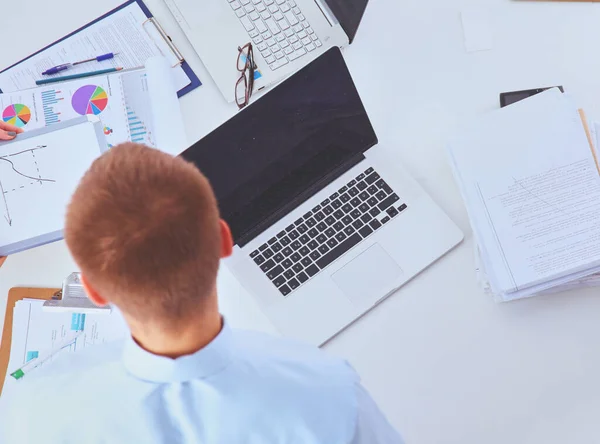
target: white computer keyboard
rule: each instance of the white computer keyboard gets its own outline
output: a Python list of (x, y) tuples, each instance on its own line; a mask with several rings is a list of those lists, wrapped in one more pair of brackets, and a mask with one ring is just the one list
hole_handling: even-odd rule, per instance
[(232, 8), (247, 31), (252, 40), (255, 51), (259, 51), (273, 71), (289, 63), (322, 46), (322, 43), (304, 16), (294, 0), (228, 0)]

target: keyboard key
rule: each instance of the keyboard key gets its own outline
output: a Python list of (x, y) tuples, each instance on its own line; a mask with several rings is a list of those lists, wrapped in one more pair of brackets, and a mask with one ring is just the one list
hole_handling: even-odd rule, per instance
[(359, 218), (362, 214), (360, 210), (359, 209), (355, 209), (349, 214), (355, 219)]
[(374, 168), (373, 167), (369, 167), (365, 172), (365, 173), (367, 176), (373, 172), (374, 172)]
[(293, 252), (294, 251), (291, 247), (287, 247), (283, 249), (281, 253), (286, 257), (290, 256)]
[(301, 264), (306, 267), (308, 267), (312, 262), (312, 261), (309, 256), (305, 257), (301, 260)]
[[(304, 29), (308, 29), (310, 26), (310, 24), (306, 21), (302, 21), (302, 25)], [(300, 15), (298, 18), (300, 19)]]
[(271, 64), (269, 65), (272, 70), (275, 70), (280, 68), (288, 63), (288, 59), (284, 57), (284, 55), (285, 49), (284, 52), (280, 52), (276, 54), (276, 58), (281, 57)]
[(269, 47), (272, 47), (277, 44), (277, 42), (275, 38), (271, 38), (266, 41), (266, 42)]
[(384, 224), (390, 221), (392, 219), (388, 216), (385, 216), (382, 220), (381, 218), (381, 223)]
[(333, 227), (336, 231), (340, 231), (344, 228), (344, 224), (341, 222), (336, 222), (333, 226)]
[(346, 186), (344, 186), (338, 190), (339, 195), (341, 195), (347, 191), (348, 189), (348, 187)]
[(308, 229), (305, 224), (300, 224), (297, 228), (298, 232), (301, 234), (305, 233)]
[(275, 12), (279, 11), (279, 9), (277, 5), (272, 4), (272, 5), (268, 6), (270, 7), (268, 8), (271, 13), (275, 13)]
[(343, 217), (341, 221), (345, 224), (347, 225), (351, 223), (353, 220), (352, 216), (348, 215), (347, 215)]
[(280, 33), (281, 34), (277, 34), (275, 38), (280, 45), (281, 47), (281, 43), (285, 41), (287, 42), (285, 37), (284, 35)]
[(332, 216), (328, 216), (325, 220), (325, 223), (329, 226), (333, 225), (335, 223), (336, 219)]
[(318, 40), (318, 38), (316, 34), (311, 34), (309, 33), (311, 38), (313, 41)]
[(375, 217), (381, 213), (381, 209), (380, 211), (378, 207), (373, 207), (369, 212), (370, 215), (374, 217)]
[(334, 217), (339, 220), (340, 219), (345, 215), (343, 211), (342, 210), (338, 210), (333, 213), (333, 215)]
[(303, 267), (301, 263), (300, 262), (296, 264), (291, 268), (297, 273), (298, 273), (302, 271), (304, 267)]
[(297, 7), (294, 7), (293, 10), (294, 14), (298, 15), (301, 14), (301, 10)]
[(279, 287), (279, 291), (283, 294), (281, 295), (287, 296), (291, 291), (291, 289), (286, 285), (282, 285), (284, 286)]
[(316, 227), (319, 232), (322, 232), (327, 229), (327, 224), (324, 222), (320, 222)]
[(294, 271), (292, 270), (286, 270), (283, 275), (286, 279), (290, 279), (294, 277), (295, 275)]
[(311, 35), (314, 35), (314, 29), (313, 31), (312, 27), (310, 27), (306, 29), (306, 32)]
[[(282, 49), (283, 47), (284, 51), (284, 52), (289, 53), (284, 50), (289, 47), (289, 42), (285, 39), (279, 43)], [(291, 47), (290, 49), (290, 53), (292, 51)]]
[(299, 22), (295, 15), (294, 15), (292, 11), (289, 11), (284, 13), (285, 17), (286, 18), (288, 22), (292, 27), (298, 24)]
[(368, 185), (372, 185), (374, 183), (379, 179), (380, 179), (380, 177), (375, 171), (375, 173), (368, 175), (368, 176), (365, 180), (365, 181)]
[(317, 47), (321, 47), (322, 45), (321, 41), (319, 40), (315, 40), (314, 43), (316, 46)]
[(338, 243), (335, 238), (332, 238), (327, 241), (327, 245), (331, 248), (334, 248)]
[(266, 272), (277, 264), (271, 259), (262, 264), (260, 267), (263, 272)]
[(260, 251), (256, 250), (254, 251), (250, 254), (251, 259), (252, 258), (253, 258), (257, 256), (258, 256), (259, 252)]
[(254, 262), (258, 265), (260, 265), (264, 263), (265, 261), (264, 257), (259, 255), (260, 256), (258, 256), (254, 258)]
[(294, 240), (298, 238), (299, 237), (299, 233), (295, 230), (294, 230), (289, 233), (289, 235), (290, 239)]
[(261, 53), (267, 50), (268, 49), (268, 45), (263, 41), (256, 46), (258, 50), (262, 52)]
[(358, 193), (359, 195), (359, 192), (357, 188), (354, 187), (350, 189), (348, 193), (349, 193), (349, 195), (353, 197), (357, 195)]
[(323, 208), (319, 205), (315, 206), (312, 210), (313, 214), (314, 214), (321, 210)]
[(356, 178), (357, 182), (359, 182), (363, 179), (365, 178), (365, 174), (363, 173), (361, 174), (359, 174)]
[(266, 10), (266, 6), (262, 3), (258, 3), (256, 6), (256, 10), (260, 13), (261, 13)]
[(272, 250), (276, 253), (282, 250), (283, 247), (282, 247), (280, 243), (277, 242), (271, 246)]
[(299, 287), (300, 285), (300, 283), (295, 279), (291, 279), (287, 284), (289, 285), (292, 290), (293, 290)]
[(309, 278), (307, 274), (303, 272), (302, 272), (296, 276), (296, 277), (301, 284), (307, 281)]
[(316, 238), (317, 243), (320, 244), (324, 243), (327, 239), (327, 237), (326, 235), (322, 233), (323, 234), (319, 234)]
[(348, 204), (346, 204), (342, 206), (342, 211), (344, 211), (346, 213), (350, 213), (353, 209), (352, 205)]
[(263, 251), (267, 249), (268, 247), (269, 246), (266, 243), (262, 245), (259, 247), (260, 252), (261, 251)]
[(305, 244), (309, 242), (310, 240), (309, 236), (307, 234), (303, 234), (305, 235), (300, 236), (299, 241), (303, 244)]
[(294, 35), (294, 31), (290, 28), (289, 28), (285, 30), (284, 34), (289, 38)]
[(297, 17), (299, 21), (304, 22), (305, 20), (305, 16), (302, 14), (298, 14)]
[[(265, 20), (271, 17), (271, 15), (270, 13), (266, 8), (261, 14), (262, 19)], [(268, 29), (264, 23), (262, 24), (266, 32), (267, 28)], [(257, 24), (259, 23), (258, 21)]]
[(296, 226), (300, 225), (303, 221), (303, 218), (301, 217), (294, 222)]
[(350, 188), (356, 185), (356, 180), (352, 179), (354, 180), (352, 180), (349, 182), (348, 182), (347, 186)]
[(387, 212), (392, 218), (399, 214), (396, 208), (392, 207), (388, 209)]
[(301, 257), (299, 253), (294, 253), (290, 256), (290, 260), (292, 260), (292, 262), (298, 262), (301, 258)]
[(338, 209), (342, 206), (342, 202), (338, 199), (332, 201), (331, 205), (334, 209)]
[(345, 236), (344, 232), (340, 232), (336, 234), (335, 239), (339, 242), (341, 242), (345, 240), (346, 238), (346, 234)]
[(313, 214), (311, 211), (309, 211), (305, 214), (304, 214), (303, 218), (306, 222), (306, 219), (310, 218)]
[(372, 197), (367, 200), (368, 205), (372, 207), (376, 205), (378, 201), (376, 197)]
[(268, 259), (268, 258), (272, 257), (274, 253), (273, 252), (271, 249), (267, 249), (263, 252), (263, 256)]
[(358, 208), (362, 213), (366, 213), (370, 208), (370, 206), (365, 202), (366, 203), (362, 203)]
[(293, 242), (292, 241), (291, 248), (295, 251), (302, 247), (302, 245), (299, 240), (297, 240)]
[(321, 201), (321, 206), (323, 207), (329, 204), (330, 204), (330, 199), (325, 199), (322, 203)]
[(386, 198), (387, 194), (385, 191), (382, 190), (378, 192), (375, 197), (377, 197), (378, 200), (384, 200)]
[(332, 206), (327, 206), (323, 208), (323, 213), (326, 215), (330, 215), (333, 211), (334, 210), (330, 207)]
[(284, 12), (284, 13), (289, 11), (290, 10), (290, 6), (286, 3), (284, 3), (284, 4), (280, 6), (281, 11)]
[(290, 259), (286, 259), (280, 264), (286, 269), (292, 266), (293, 264), (293, 263)]
[(398, 207), (398, 211), (400, 212), (404, 211), (407, 207), (407, 205), (406, 204), (402, 204), (402, 205)]
[(348, 236), (352, 235), (354, 233), (355, 229), (350, 225), (349, 225), (345, 228), (344, 229), (344, 233)]
[(288, 232), (288, 233), (294, 230), (295, 228), (296, 227), (292, 224), (287, 227), (286, 228), (286, 232)]
[(246, 5), (244, 8), (244, 9), (248, 15), (249, 14), (256, 11), (255, 10), (254, 5), (250, 4)]
[(339, 193), (336, 192), (334, 193), (330, 196), (331, 201), (332, 200), (333, 202), (333, 200), (338, 198), (339, 197)]
[(310, 43), (306, 45), (305, 46), (306, 50), (309, 52), (311, 52), (316, 49), (316, 46), (314, 44)]
[(307, 274), (311, 277), (315, 275), (319, 272), (319, 268), (314, 264), (310, 266), (305, 270)]
[(355, 220), (352, 225), (355, 229), (358, 229), (362, 227), (363, 226), (363, 222), (359, 219), (357, 220)]
[(283, 14), (279, 11), (278, 11), (274, 13), (272, 17), (277, 21), (279, 22), (280, 21), (284, 18)]
[(280, 265), (278, 265), (270, 270), (266, 273), (268, 278), (271, 280), (273, 280), (278, 276), (284, 271), (282, 266)]
[(271, 64), (275, 62), (276, 60), (277, 59), (273, 56), (269, 56), (265, 58), (265, 61), (269, 64)]
[(378, 208), (383, 211), (392, 205), (399, 200), (399, 197), (394, 193), (379, 203)]
[(310, 228), (314, 227), (316, 224), (317, 223), (314, 218), (310, 218), (306, 220), (306, 225)]
[(308, 247), (304, 246), (298, 251), (301, 256), (305, 256), (309, 254), (310, 250)]
[(279, 275), (274, 281), (273, 279), (273, 284), (277, 287), (279, 287), (285, 283), (286, 281), (286, 280), (283, 276)]
[(241, 4), (237, 1), (234, 1), (230, 3), (231, 6), (233, 10), (237, 10), (237, 9), (241, 8)]
[(318, 267), (322, 269), (326, 267), (359, 243), (362, 241), (361, 237), (356, 233), (349, 237), (342, 243), (336, 248), (332, 249), (331, 251), (320, 258), (316, 263)]
[(240, 20), (243, 26), (245, 27), (246, 31), (249, 31), (255, 28), (254, 24), (253, 23), (247, 16), (244, 16), (240, 18)]
[(325, 231), (325, 235), (328, 237), (330, 237), (334, 236), (335, 232), (335, 229), (333, 228), (329, 228)]
[[(262, 38), (259, 34), (259, 32), (256, 28), (249, 32), (249, 35), (253, 40), (255, 44), (261, 43), (263, 39)], [(257, 19), (259, 17), (257, 13), (256, 15)], [(250, 17), (252, 20), (252, 13)]]
[(368, 225), (365, 225), (364, 227), (359, 230), (360, 235), (364, 237), (365, 238), (374, 232), (373, 231)]
[(364, 191), (360, 193), (358, 197), (363, 201), (365, 201), (369, 199), (370, 195), (365, 191)]
[(364, 181), (362, 181), (358, 183), (356, 187), (361, 191), (365, 190), (368, 186)]
[(316, 249), (318, 247), (319, 243), (318, 241), (313, 239), (308, 243), (308, 247), (312, 250)]
[[(298, 38), (302, 40), (306, 38), (307, 38), (307, 33), (303, 30), (297, 34)], [(307, 44), (311, 42), (309, 38), (307, 43), (302, 42), (304, 43), (302, 44)]]
[(315, 250), (316, 251), (311, 252), (309, 256), (310, 256), (310, 258), (316, 261), (321, 255), (319, 252)]
[(328, 253), (326, 252), (329, 251), (329, 248), (326, 244), (322, 244), (324, 245), (319, 246), (318, 251), (322, 254)]
[(287, 236), (283, 237), (280, 240), (281, 245), (285, 247), (286, 246), (290, 244), (290, 238)]
[(374, 195), (378, 192), (378, 188), (374, 185), (372, 185), (367, 188), (367, 192), (372, 196)]
[(308, 235), (312, 238), (316, 238), (314, 237), (318, 236), (319, 232), (316, 228), (311, 228), (313, 229), (309, 230)]
[(388, 194), (392, 194), (392, 190), (386, 182), (382, 179), (381, 180), (376, 183), (376, 184), (380, 189), (384, 191)]
[(369, 222), (372, 218), (372, 217), (369, 213), (362, 215), (360, 220), (362, 220), (365, 224)]
[(369, 224), (373, 230), (375, 230), (379, 229), (382, 225), (377, 219), (373, 219)]
[(352, 198), (348, 195), (350, 194), (344, 193), (346, 194), (341, 195), (340, 199), (342, 203), (345, 203), (347, 202)]
[(278, 253), (273, 256), (273, 260), (277, 263), (279, 263), (283, 261), (284, 259), (284, 255), (282, 253)]
[(277, 235), (277, 238), (280, 239), (286, 236), (286, 234), (285, 230), (280, 231)]
[(358, 207), (362, 202), (361, 201), (357, 196), (350, 201), (350, 204), (354, 206), (354, 207)]
[(323, 213), (319, 211), (314, 216), (314, 217), (318, 223), (319, 222), (322, 221), (325, 217), (325, 215)]

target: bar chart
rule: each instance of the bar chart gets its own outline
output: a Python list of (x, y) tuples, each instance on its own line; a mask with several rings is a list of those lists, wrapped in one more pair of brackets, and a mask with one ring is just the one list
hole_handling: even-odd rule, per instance
[(60, 90), (51, 89), (51, 90), (44, 91), (41, 93), (43, 110), (44, 113), (45, 125), (48, 126), (61, 121), (61, 113), (56, 109), (59, 107), (59, 103), (64, 100), (64, 96)]
[(151, 142), (149, 133), (144, 123), (130, 107), (127, 107), (127, 111), (128, 123), (130, 135), (130, 140), (135, 143), (139, 143), (150, 144)]

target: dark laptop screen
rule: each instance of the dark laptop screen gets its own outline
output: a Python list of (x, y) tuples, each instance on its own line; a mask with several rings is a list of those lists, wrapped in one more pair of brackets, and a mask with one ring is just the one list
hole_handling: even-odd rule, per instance
[(367, 6), (368, 0), (326, 0), (327, 4), (338, 20), (349, 38), (350, 44), (354, 39)]
[(182, 156), (196, 165), (209, 179), (216, 193), (222, 217), (230, 226), (236, 241), (267, 221), (272, 224), (307, 198), (306, 191), (314, 187), (321, 187), (323, 178), (377, 143), (376, 136), (339, 49), (333, 48), (288, 79), (184, 152)]

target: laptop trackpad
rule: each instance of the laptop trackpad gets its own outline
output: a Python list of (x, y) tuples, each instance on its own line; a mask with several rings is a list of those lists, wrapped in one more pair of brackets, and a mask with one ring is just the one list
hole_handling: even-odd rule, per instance
[(331, 277), (338, 286), (349, 298), (353, 302), (360, 306), (370, 302), (374, 303), (385, 295), (381, 292), (391, 290), (392, 284), (403, 274), (402, 270), (383, 248), (379, 244), (375, 244), (334, 274)]

